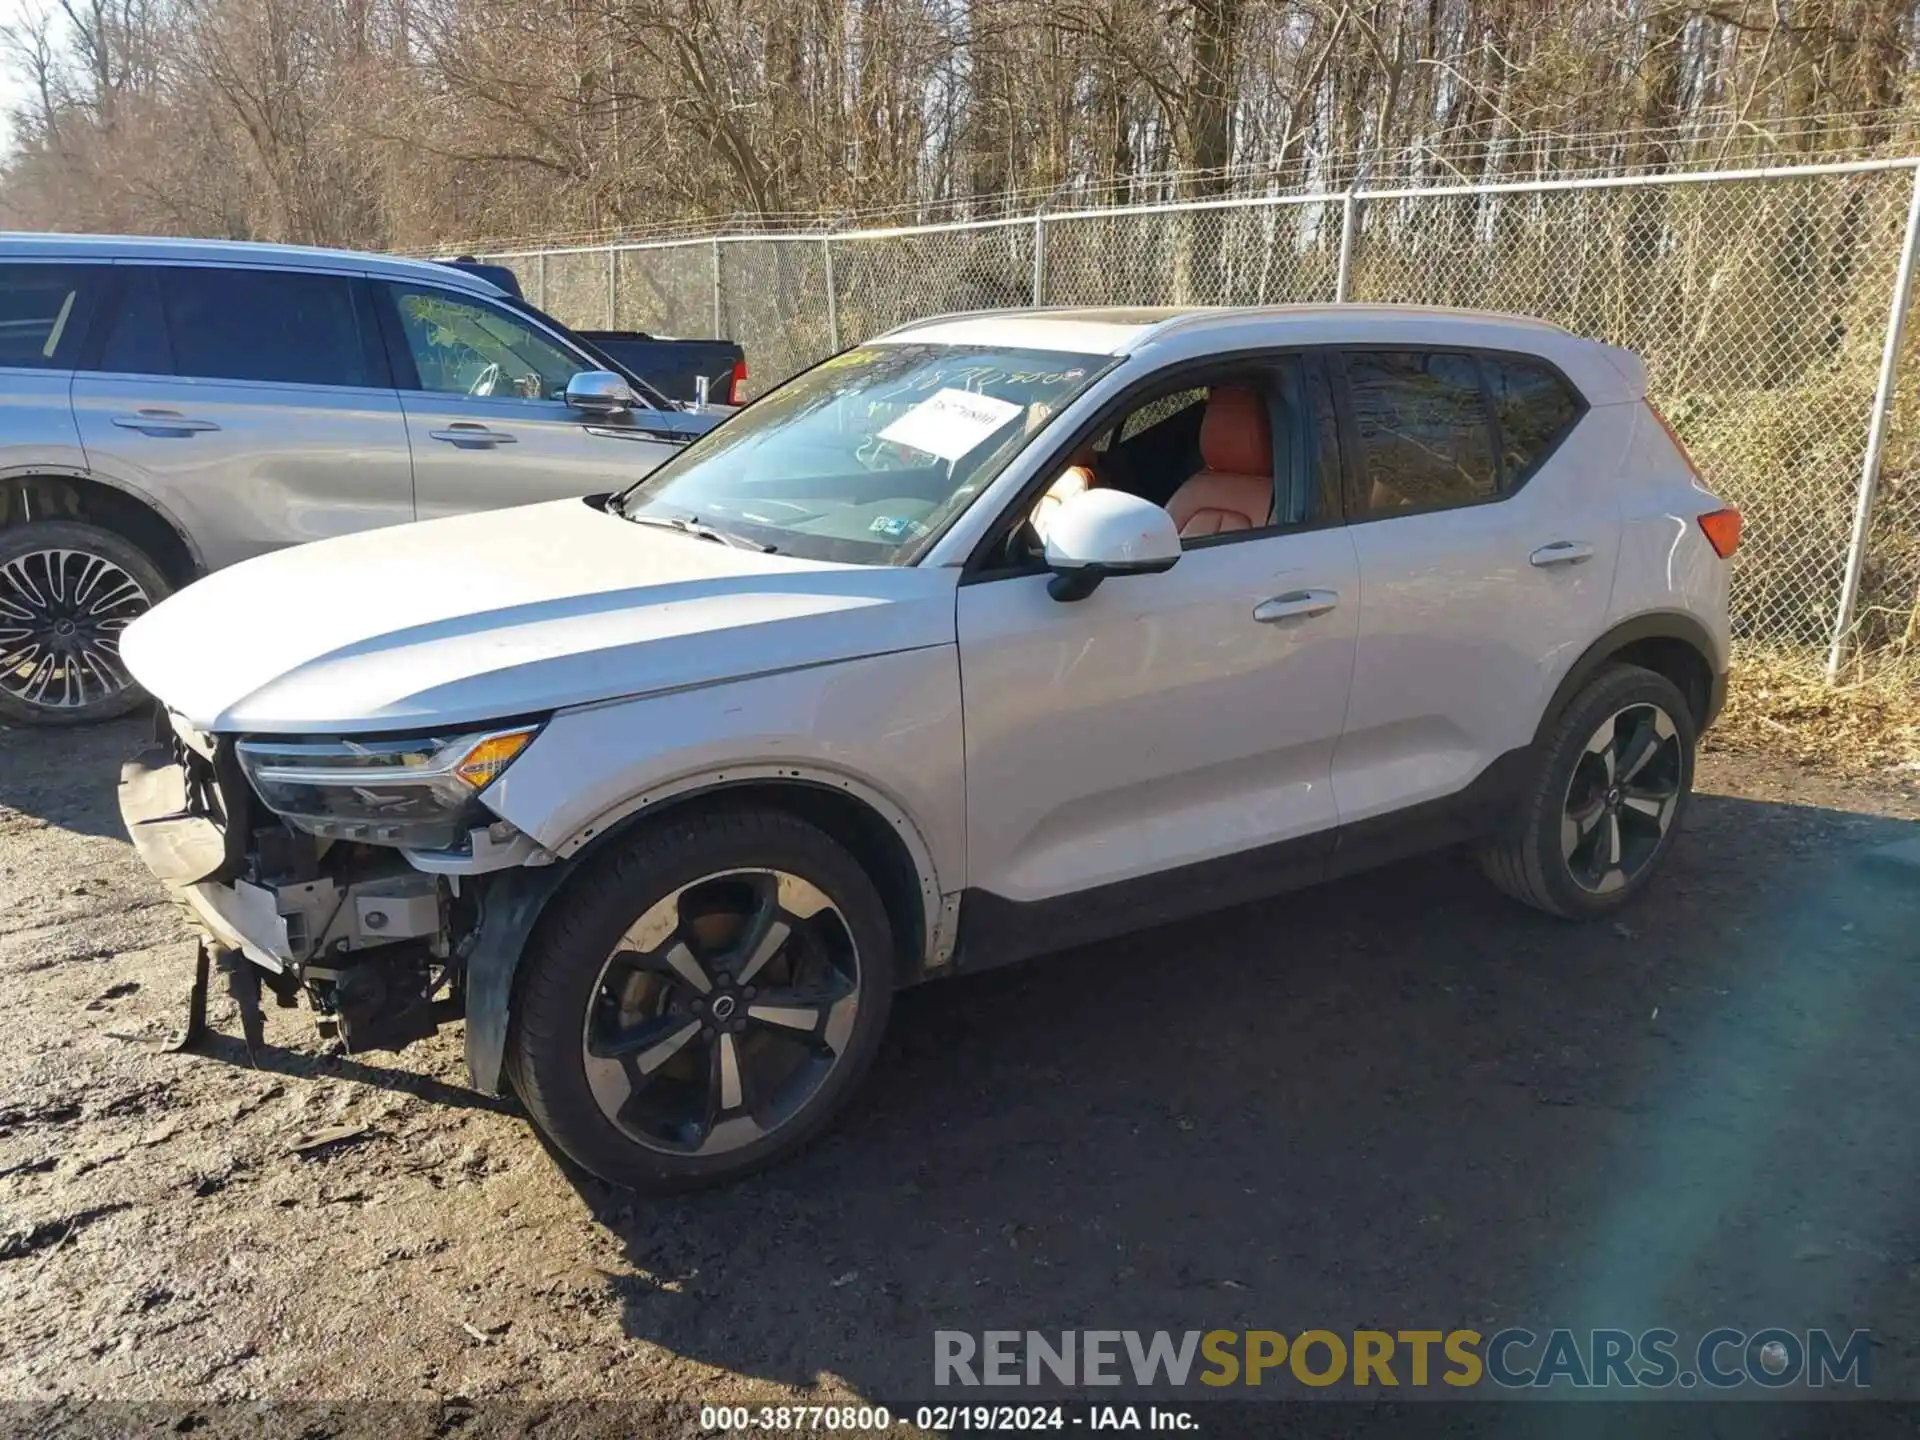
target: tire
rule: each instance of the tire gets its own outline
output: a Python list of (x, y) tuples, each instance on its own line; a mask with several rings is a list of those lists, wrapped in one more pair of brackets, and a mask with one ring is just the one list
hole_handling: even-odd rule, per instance
[(128, 623), (170, 593), (172, 587), (148, 555), (115, 533), (81, 521), (33, 521), (0, 531), (0, 654), (8, 665), (0, 670), (0, 718), (20, 724), (52, 726), (94, 723), (126, 715), (148, 699), (118, 659), (118, 637)]
[(535, 932), (521, 963), (506, 1055), (509, 1080), (541, 1130), (569, 1158), (604, 1181), (648, 1192), (672, 1192), (731, 1182), (785, 1159), (815, 1137), (843, 1107), (874, 1059), (890, 1010), (896, 968), (892, 933), (881, 897), (861, 864), (825, 832), (781, 810), (740, 808), (699, 812), (650, 825), (569, 883)]
[[(1498, 889), (1531, 906), (1568, 919), (1596, 918), (1617, 911), (1643, 889), (1671, 848), (1690, 798), (1697, 740), (1696, 723), (1681, 692), (1662, 675), (1620, 663), (1602, 669), (1550, 724), (1517, 812), (1504, 831), (1481, 846), (1481, 866)], [(1643, 755), (1640, 747), (1650, 739), (1653, 748)]]

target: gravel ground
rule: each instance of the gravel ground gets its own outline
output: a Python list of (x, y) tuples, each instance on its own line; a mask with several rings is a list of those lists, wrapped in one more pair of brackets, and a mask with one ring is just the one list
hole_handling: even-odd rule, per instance
[(70, 734), (0, 734), (0, 1399), (651, 1397), (690, 1402), (929, 1398), (935, 1328), (1498, 1328), (1506, 1324), (1871, 1327), (1876, 1391), (1920, 1396), (1920, 1133), (1911, 1122), (1920, 1072), (1920, 874), (1874, 863), (1872, 847), (1920, 833), (1920, 773), (1863, 786), (1735, 756), (1707, 756), (1689, 830), (1658, 888), (1619, 922), (1573, 928), (1500, 901), (1459, 856), (1442, 856), (1179, 927), (903, 995), (877, 1073), (843, 1125), (794, 1164), (731, 1191), (669, 1202), (638, 1201), (560, 1170), (512, 1106), (465, 1092), (457, 1027), (398, 1055), (326, 1058), (306, 1012), (268, 1011), (268, 1047), (250, 1068), (230, 1002), (216, 999), (211, 1054), (164, 1056), (124, 1038), (172, 1017), (180, 993), (163, 954), (186, 930), (120, 836), (112, 778), (141, 728), (131, 723)]

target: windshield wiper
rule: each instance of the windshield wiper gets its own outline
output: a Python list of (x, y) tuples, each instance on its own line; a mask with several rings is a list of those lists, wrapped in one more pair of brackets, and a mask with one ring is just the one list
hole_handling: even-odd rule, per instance
[(636, 515), (622, 511), (631, 522), (676, 530), (702, 539), (761, 553), (777, 553), (775, 546), (763, 543), (704, 524), (695, 517), (674, 517), (650, 515)]

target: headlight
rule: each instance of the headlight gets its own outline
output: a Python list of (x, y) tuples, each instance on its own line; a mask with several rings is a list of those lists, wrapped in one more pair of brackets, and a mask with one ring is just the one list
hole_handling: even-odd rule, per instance
[(269, 737), (239, 740), (236, 749), (248, 779), (263, 803), (297, 828), (317, 836), (419, 849), (450, 849), (461, 843), (470, 829), (494, 818), (477, 803), (476, 795), (500, 775), (537, 733), (538, 725), (444, 737), (289, 742)]

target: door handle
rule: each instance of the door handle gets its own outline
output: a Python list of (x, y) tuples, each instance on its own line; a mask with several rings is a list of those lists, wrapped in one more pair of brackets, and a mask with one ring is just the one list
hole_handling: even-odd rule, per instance
[(185, 416), (176, 411), (161, 409), (144, 409), (133, 414), (120, 414), (111, 417), (111, 423), (118, 427), (136, 430), (151, 435), (182, 435), (219, 430), (220, 426), (211, 420)]
[(1338, 605), (1338, 593), (1326, 590), (1302, 590), (1290, 592), (1267, 599), (1254, 607), (1252, 614), (1255, 621), (1261, 623), (1272, 623), (1290, 619), (1316, 617), (1330, 612)]
[(1545, 568), (1583, 563), (1592, 558), (1595, 552), (1593, 545), (1585, 542), (1561, 540), (1543, 546), (1533, 551), (1529, 557), (1529, 563), (1536, 568)]
[(431, 438), (462, 446), (487, 447), (505, 443), (515, 443), (516, 438), (512, 433), (493, 430), (483, 423), (454, 421), (446, 428), (429, 431)]

